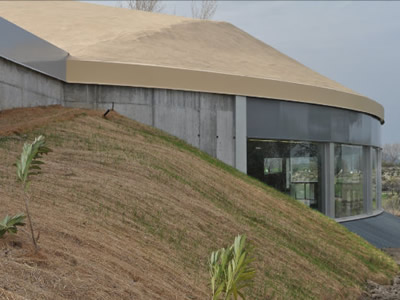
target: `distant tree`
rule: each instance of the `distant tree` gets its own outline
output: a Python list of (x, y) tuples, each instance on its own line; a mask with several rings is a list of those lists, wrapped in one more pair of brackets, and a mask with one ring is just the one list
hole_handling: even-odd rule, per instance
[(391, 188), (389, 179), (385, 179), (387, 180), (382, 181), (382, 191), (387, 192), (388, 192), (392, 189)]
[(164, 5), (163, 5), (161, 0), (127, 0), (123, 1), (119, 1), (116, 6), (122, 7), (126, 7), (132, 9), (151, 12), (162, 12), (164, 8)]
[(217, 0), (202, 0), (200, 1), (196, 0), (192, 0), (191, 5), (192, 17), (198, 19), (210, 19), (214, 16), (217, 9)]
[(383, 180), (382, 185), (382, 190), (385, 192), (390, 192), (392, 196), (397, 195), (399, 195), (400, 197), (400, 178), (399, 178), (396, 176), (388, 176)]
[(384, 163), (388, 165), (394, 165), (399, 163), (400, 161), (400, 144), (396, 143), (394, 144), (388, 144), (384, 145), (382, 155), (383, 164)]
[(396, 178), (393, 183), (392, 186), (392, 195), (393, 193), (393, 192), (397, 194), (397, 196), (400, 196), (400, 180), (397, 178)]

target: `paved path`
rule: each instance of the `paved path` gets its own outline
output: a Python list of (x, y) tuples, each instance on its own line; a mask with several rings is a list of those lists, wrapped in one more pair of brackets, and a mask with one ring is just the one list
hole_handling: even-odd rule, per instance
[(388, 213), (384, 212), (377, 216), (360, 220), (350, 221), (340, 223), (351, 231), (357, 234), (378, 248), (400, 248), (400, 218)]

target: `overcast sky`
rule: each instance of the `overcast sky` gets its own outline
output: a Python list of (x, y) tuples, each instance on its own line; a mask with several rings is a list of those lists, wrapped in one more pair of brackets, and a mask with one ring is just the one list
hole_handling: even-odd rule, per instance
[[(213, 19), (229, 22), (244, 30), (259, 39), (316, 71), (360, 93), (381, 103), (385, 109), (385, 124), (383, 128), (383, 143), (400, 143), (400, 2), (394, 1), (357, 1), (353, 2), (341, 1), (312, 1), (306, 2), (292, 1), (219, 1), (217, 12)], [(164, 1), (165, 12), (190, 17), (191, 15), (190, 1)], [(98, 3), (115, 6), (116, 1), (92, 1)]]

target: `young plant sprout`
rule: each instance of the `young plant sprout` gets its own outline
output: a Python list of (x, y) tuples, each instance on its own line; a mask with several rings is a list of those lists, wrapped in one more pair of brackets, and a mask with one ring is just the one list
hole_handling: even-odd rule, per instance
[(34, 235), (34, 231), (31, 217), (29, 207), (30, 200), (30, 196), (28, 192), (29, 188), (30, 180), (32, 176), (37, 175), (41, 173), (40, 165), (45, 164), (40, 160), (43, 154), (48, 154), (52, 150), (45, 146), (45, 140), (44, 136), (40, 135), (31, 144), (27, 143), (24, 144), (20, 158), (16, 161), (17, 173), (18, 181), (20, 181), (22, 185), (24, 193), (25, 208), (29, 223), (32, 239), (32, 241), (36, 252), (38, 249), (37, 242)]

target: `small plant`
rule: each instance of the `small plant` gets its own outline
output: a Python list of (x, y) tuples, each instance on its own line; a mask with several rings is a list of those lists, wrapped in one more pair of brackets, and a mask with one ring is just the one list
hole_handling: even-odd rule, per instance
[(0, 223), (0, 238), (4, 236), (7, 233), (14, 233), (14, 234), (18, 232), (17, 226), (25, 226), (24, 218), (25, 220), (26, 216), (21, 213), (12, 217), (6, 216)]
[(29, 209), (30, 196), (28, 192), (30, 180), (30, 177), (36, 175), (40, 174), (40, 165), (45, 163), (39, 160), (43, 154), (47, 154), (52, 151), (45, 146), (45, 138), (42, 136), (38, 136), (32, 144), (26, 143), (24, 144), (21, 155), (19, 159), (16, 163), (17, 171), (17, 175), (18, 179), (22, 184), (24, 192), (24, 197), (26, 213), (28, 218), (31, 234), (33, 243), (36, 251), (38, 250), (38, 248), (34, 233), (31, 217)]
[(233, 299), (237, 300), (239, 295), (242, 299), (246, 299), (242, 291), (243, 289), (252, 285), (256, 270), (249, 265), (253, 261), (251, 254), (253, 248), (246, 243), (246, 236), (237, 235), (234, 242), (228, 249), (223, 248), (216, 251), (212, 252), (209, 264), (211, 280), (212, 296), (212, 300), (226, 300)]

